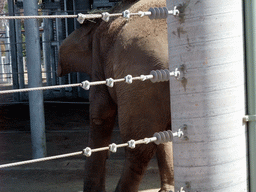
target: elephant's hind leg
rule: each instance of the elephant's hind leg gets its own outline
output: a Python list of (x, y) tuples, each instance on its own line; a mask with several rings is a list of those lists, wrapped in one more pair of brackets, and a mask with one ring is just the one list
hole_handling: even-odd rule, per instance
[[(116, 104), (112, 100), (109, 95), (105, 87), (96, 86), (98, 87), (92, 87), (90, 94), (90, 121), (91, 127), (90, 125), (89, 144), (88, 142), (89, 147), (93, 149), (108, 146), (110, 142), (112, 133), (116, 118)], [(92, 155), (86, 159), (85, 170), (84, 187), (84, 191), (89, 192), (105, 192), (105, 165), (108, 154), (108, 151), (104, 151), (102, 152), (98, 152), (92, 153)]]
[(171, 142), (169, 143), (161, 144), (157, 146), (157, 150), (156, 154), (157, 158), (161, 181), (161, 190), (158, 192), (168, 192), (172, 190), (173, 188), (174, 180), (173, 169), (173, 155), (172, 151), (173, 151), (172, 147), (172, 143)]
[(138, 191), (139, 185), (147, 168), (149, 162), (153, 156), (155, 152), (156, 148), (156, 144), (149, 144), (147, 145), (140, 145), (135, 147), (137, 148), (133, 149), (126, 149), (126, 158), (124, 167), (122, 175), (120, 180), (116, 189), (116, 192), (133, 192)]

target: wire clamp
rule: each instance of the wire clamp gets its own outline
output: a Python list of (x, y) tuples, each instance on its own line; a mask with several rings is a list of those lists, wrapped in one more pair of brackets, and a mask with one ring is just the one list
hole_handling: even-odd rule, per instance
[(154, 142), (153, 138), (155, 137), (151, 138), (144, 138), (143, 140), (145, 144), (148, 144), (152, 142), (153, 140)]
[(83, 152), (86, 157), (90, 157), (92, 153), (92, 151), (90, 147), (86, 147), (83, 151)]
[(249, 122), (256, 121), (256, 115), (245, 115), (243, 118), (244, 123), (245, 122)]
[(178, 79), (180, 78), (180, 72), (178, 68), (175, 68), (174, 75), (175, 78)]
[(133, 75), (127, 75), (125, 78), (125, 82), (128, 84), (132, 84), (133, 81), (132, 76)]
[(105, 20), (103, 21), (108, 22), (110, 18), (110, 14), (107, 12), (103, 12), (102, 15), (102, 20)]
[(147, 14), (144, 13), (146, 12), (140, 11), (137, 13), (141, 16), (139, 17), (143, 17)]
[(126, 19), (128, 20), (130, 18), (131, 14), (129, 10), (126, 10), (122, 12), (122, 16)]
[(174, 10), (172, 10), (168, 11), (168, 15), (169, 14), (175, 15), (173, 16), (179, 15), (180, 12), (179, 11), (177, 8), (177, 6), (174, 6)]
[(182, 130), (180, 128), (177, 132), (173, 133), (173, 136), (176, 137), (181, 138), (184, 134)]
[(112, 78), (108, 78), (110, 79), (106, 79), (106, 85), (109, 87), (113, 87), (114, 85), (114, 79)]
[(128, 143), (128, 147), (132, 149), (134, 149), (136, 144), (135, 141), (136, 140), (131, 140), (126, 143)]
[(89, 90), (90, 88), (90, 83), (87, 79), (86, 81), (83, 81), (82, 84), (82, 88), (86, 90)]
[(86, 18), (84, 14), (80, 13), (79, 12), (77, 19), (77, 21), (81, 24), (83, 24)]
[(113, 152), (111, 153), (116, 153), (117, 151), (117, 145), (114, 143), (113, 143), (109, 145), (109, 151)]

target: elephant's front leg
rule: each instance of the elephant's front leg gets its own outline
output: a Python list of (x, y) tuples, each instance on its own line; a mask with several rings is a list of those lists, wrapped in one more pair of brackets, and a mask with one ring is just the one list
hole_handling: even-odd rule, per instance
[[(112, 132), (115, 122), (116, 116), (116, 105), (114, 104), (107, 91), (104, 92), (104, 88), (97, 91), (97, 87), (91, 89), (90, 98), (91, 101), (90, 106), (90, 120), (91, 122), (88, 146), (92, 149), (109, 146)], [(105, 192), (105, 163), (108, 155), (108, 151), (104, 151), (102, 152), (98, 152), (92, 153), (92, 155), (86, 159), (85, 170), (84, 187), (84, 191), (89, 192)]]
[(161, 144), (157, 146), (157, 150), (156, 154), (157, 158), (161, 181), (161, 190), (158, 192), (168, 192), (172, 190), (173, 188), (174, 181), (173, 168), (173, 153), (172, 144), (170, 141), (169, 143)]

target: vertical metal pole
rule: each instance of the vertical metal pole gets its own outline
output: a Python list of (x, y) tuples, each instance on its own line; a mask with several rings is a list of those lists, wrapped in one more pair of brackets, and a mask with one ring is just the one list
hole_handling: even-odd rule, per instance
[[(16, 39), (15, 30), (15, 21), (13, 20), (9, 20), (10, 38), (11, 50), (11, 57), (12, 71), (13, 85), (13, 89), (18, 89), (19, 87), (18, 74), (17, 57)], [(8, 0), (8, 8), (9, 14), (10, 16), (14, 16), (14, 4), (13, 0)], [(15, 102), (16, 101), (20, 101), (20, 98), (19, 93), (15, 93), (16, 94), (13, 94)]]
[[(18, 68), (19, 76), (18, 74), (19, 80), (19, 88), (25, 88), (24, 76), (23, 59), (23, 52), (22, 43), (21, 26), (21, 20), (15, 20), (16, 32), (17, 51), (17, 58)], [(20, 93), (20, 98), (22, 101), (24, 97), (24, 93)], [(20, 10), (20, 9), (16, 7), (16, 11), (18, 14), (16, 15), (21, 15), (18, 13)]]
[[(75, 16), (76, 12), (76, 7), (75, 0), (73, 0), (73, 13)], [(74, 18), (74, 29), (77, 29), (77, 23), (78, 23), (76, 18), (75, 20)]]
[[(61, 34), (62, 26), (61, 28), (61, 23), (60, 19), (57, 19), (57, 17), (55, 21), (56, 21), (55, 25), (56, 24), (55, 28), (56, 30), (56, 41), (57, 43), (55, 49), (55, 56), (56, 60), (55, 58), (56, 63), (55, 68), (57, 72), (58, 55), (59, 48), (60, 46), (60, 40), (61, 40), (60, 36), (62, 36)], [(59, 82), (60, 86), (61, 84), (65, 84), (65, 78), (63, 77), (59, 77)], [(60, 89), (60, 94), (63, 96), (65, 96), (65, 89)]]
[(49, 24), (50, 42), (51, 41), (50, 53), (50, 57), (51, 69), (52, 85), (56, 85), (57, 83), (56, 77), (55, 64), (55, 48), (52, 43), (53, 42), (55, 41), (54, 36), (54, 28), (55, 28), (53, 20), (51, 19), (52, 20), (48, 20)]
[(3, 74), (4, 70), (3, 67), (2, 58), (1, 60), (2, 56), (2, 52), (0, 48), (0, 74), (1, 72), (0, 79), (0, 83), (3, 83), (4, 79), (3, 76), (4, 78)]
[[(80, 80), (78, 79), (79, 77), (78, 72), (74, 73), (71, 73), (70, 76), (71, 83), (77, 83), (77, 80)], [(72, 87), (72, 95), (74, 98), (78, 97), (78, 88), (76, 87)], [(76, 7), (77, 7), (76, 4), (75, 0), (73, 0), (73, 8), (74, 14), (77, 14)], [(78, 23), (76, 19), (74, 21), (74, 29), (76, 30), (78, 27)]]
[[(40, 158), (46, 156), (46, 149), (45, 126), (44, 110), (43, 99), (43, 91), (34, 91), (29, 93), (30, 118), (31, 127), (32, 149), (33, 158)], [(25, 21), (25, 29), (26, 41), (27, 59), (28, 73), (29, 87), (41, 87), (42, 85), (41, 65), (40, 58), (40, 43), (38, 23), (37, 19), (29, 19)], [(37, 0), (26, 0), (23, 2), (24, 8), (24, 15), (38, 15)]]
[(246, 56), (247, 78), (247, 108), (249, 117), (248, 126), (249, 149), (249, 168), (250, 188), (250, 192), (256, 192), (256, 149), (256, 111), (256, 54), (255, 56), (256, 48), (256, 11), (255, 13), (256, 7), (256, 0), (244, 0), (245, 9), (244, 14), (245, 12), (245, 34)]
[[(68, 31), (68, 20), (69, 19), (65, 18), (65, 35), (62, 36), (65, 38), (67, 38), (69, 34)], [(61, 77), (60, 79), (62, 84), (66, 83), (65, 82), (65, 80), (69, 81), (70, 84), (69, 78), (70, 80), (70, 74), (68, 74), (67, 77)], [(67, 6), (67, 0), (64, 0), (64, 11), (66, 15), (68, 15)]]
[(173, 143), (174, 165), (174, 175), (175, 191), (180, 190), (183, 186), (183, 190), (187, 192), (202, 191), (220, 192), (225, 191), (237, 191), (242, 192), (247, 191), (247, 162), (246, 139), (246, 127), (243, 121), (245, 113), (245, 95), (244, 66), (242, 0), (221, 0), (217, 1), (207, 0), (202, 1), (194, 0), (173, 0), (167, 2), (168, 9), (172, 11), (175, 5), (181, 12), (179, 16), (168, 16), (169, 67), (172, 71), (176, 68), (180, 68), (180, 72), (184, 72), (184, 78), (180, 81), (173, 79), (170, 80), (172, 123), (172, 128), (174, 132), (183, 127), (186, 136), (181, 139), (175, 139)]
[(5, 43), (5, 59), (2, 63), (6, 65), (4, 65), (4, 69), (5, 73), (8, 73), (4, 76), (6, 79), (7, 83), (11, 83), (9, 81), (10, 79), (8, 78), (11, 78), (11, 74), (9, 73), (11, 73), (10, 69), (11, 65), (11, 57), (10, 48), (11, 50), (10, 45), (10, 29), (8, 24), (6, 22), (5, 28), (6, 26), (6, 37), (4, 45)]
[[(43, 51), (44, 65), (46, 69), (46, 76), (47, 86), (51, 86), (52, 85), (51, 76), (51, 71), (50, 54), (51, 47), (50, 42), (50, 26), (49, 19), (44, 19), (43, 22), (43, 28), (44, 30), (42, 35), (43, 45)], [(50, 96), (52, 94), (52, 90), (47, 90), (47, 92)], [(44, 12), (44, 15), (46, 15), (48, 14)]]
[[(68, 20), (69, 19), (65, 18), (65, 38), (68, 37)], [(66, 15), (68, 15), (67, 8), (67, 0), (64, 0), (64, 11)]]

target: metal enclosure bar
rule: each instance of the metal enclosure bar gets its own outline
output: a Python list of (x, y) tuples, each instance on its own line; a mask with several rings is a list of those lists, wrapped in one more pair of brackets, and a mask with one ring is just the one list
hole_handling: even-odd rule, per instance
[[(11, 55), (12, 73), (13, 85), (13, 89), (15, 89), (19, 88), (18, 72), (17, 57), (16, 37), (15, 32), (15, 21), (13, 20), (9, 20), (10, 38), (11, 51)], [(9, 15), (15, 16), (14, 15), (14, 1), (12, 0), (8, 0), (8, 9)], [(15, 93), (13, 96), (15, 101), (20, 101), (20, 97), (19, 93)]]
[[(43, 47), (43, 57), (44, 65), (46, 72), (46, 82), (47, 86), (51, 86), (52, 85), (51, 72), (51, 67), (50, 52), (51, 48), (50, 41), (50, 24), (49, 19), (43, 19), (43, 28), (44, 30), (42, 35)], [(48, 90), (47, 92), (51, 97), (52, 93), (52, 90)], [(47, 15), (47, 12), (42, 13), (45, 15)]]
[[(255, 55), (256, 49), (256, 11), (255, 13), (256, 7), (256, 0), (244, 0), (245, 11), (244, 9), (245, 17), (245, 34), (246, 56), (247, 78), (247, 110), (249, 117), (256, 114), (256, 96), (255, 92), (256, 88), (256, 53)], [(256, 185), (255, 181), (256, 177), (256, 121), (251, 118), (253, 120), (249, 120), (248, 125), (249, 150), (249, 164), (250, 192), (256, 192)]]
[[(18, 70), (19, 88), (25, 88), (24, 72), (23, 61), (23, 53), (22, 42), (21, 25), (21, 20), (15, 20), (16, 34), (16, 39), (17, 45), (16, 43), (17, 49), (17, 60)], [(24, 99), (24, 93), (20, 93), (20, 100), (23, 101)], [(15, 5), (16, 14), (20, 15), (20, 9), (18, 9)]]
[[(43, 98), (43, 91), (34, 91), (29, 93), (30, 122), (31, 129), (32, 149), (32, 154), (33, 158), (41, 158), (46, 156), (46, 148), (45, 125), (44, 111)], [(35, 87), (41, 87), (42, 85), (41, 65), (40, 56), (40, 40), (38, 24), (38, 19), (30, 19), (25, 21), (25, 31), (26, 43), (27, 57), (28, 79), (28, 84), (30, 88)], [(24, 15), (38, 15), (37, 0), (27, 0), (23, 2), (24, 4)]]
[(243, 28), (243, 23), (242, 0), (221, 0), (217, 1), (207, 0), (202, 1), (194, 0), (174, 0), (166, 2), (169, 10), (176, 6), (180, 13), (177, 17), (168, 17), (169, 64), (170, 71), (178, 67), (184, 74), (184, 78), (180, 81), (170, 80), (172, 125), (173, 133), (186, 124), (186, 137), (182, 140), (174, 140), (173, 144), (174, 164), (174, 175), (175, 191), (180, 190), (183, 186), (183, 191), (190, 192), (199, 191), (204, 192), (209, 191), (213, 192), (234, 191), (247, 191), (247, 164), (246, 141), (246, 128), (243, 118), (245, 114), (245, 92), (244, 69)]

